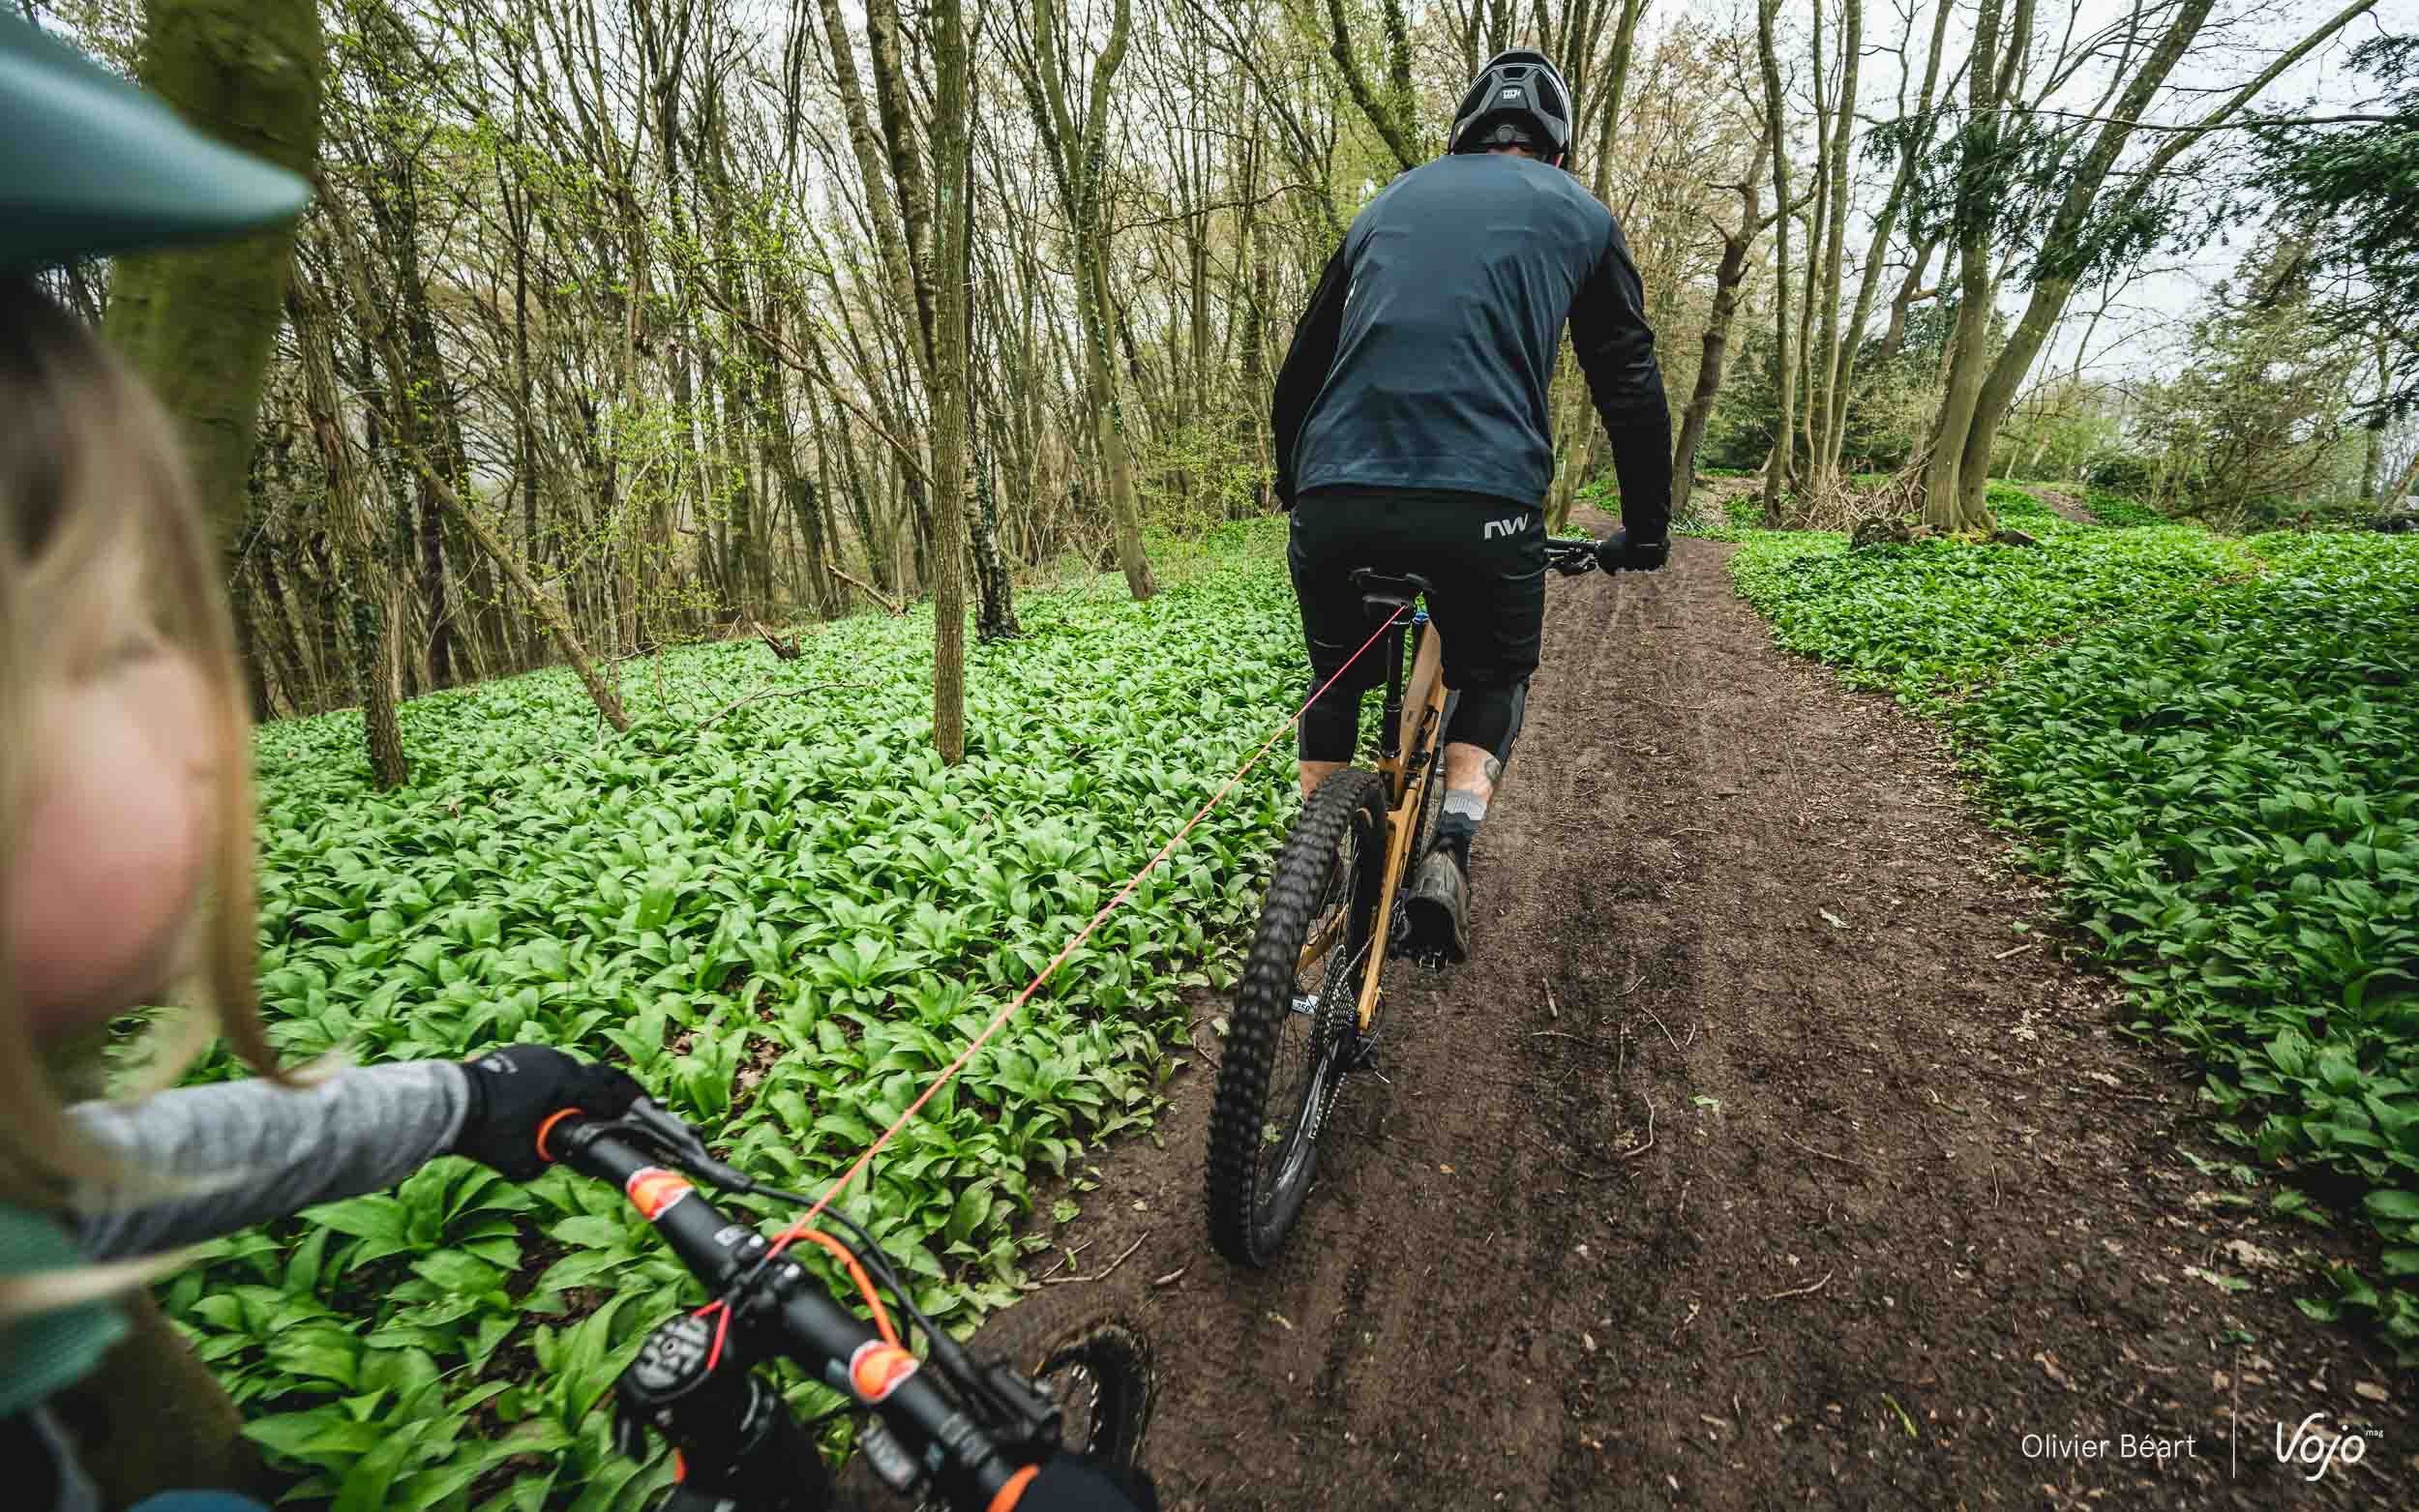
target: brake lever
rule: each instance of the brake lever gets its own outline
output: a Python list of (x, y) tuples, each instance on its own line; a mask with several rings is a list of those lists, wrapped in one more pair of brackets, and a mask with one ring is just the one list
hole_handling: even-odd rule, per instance
[(615, 1132), (637, 1136), (652, 1145), (666, 1161), (718, 1187), (746, 1194), (758, 1186), (754, 1179), (711, 1155), (700, 1135), (688, 1123), (643, 1095), (633, 1102), (624, 1116), (601, 1127)]

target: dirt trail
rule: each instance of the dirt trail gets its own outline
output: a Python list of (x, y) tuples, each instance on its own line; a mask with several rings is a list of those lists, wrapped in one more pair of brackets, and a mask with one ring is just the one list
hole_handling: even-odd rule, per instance
[[(1114, 1148), (1073, 1231), (1089, 1273), (1125, 1257), (1096, 1289), (1139, 1307), (1167, 1364), (1149, 1457), (1172, 1509), (1590, 1507), (2356, 1507), (2419, 1505), (2419, 1444), (2404, 1384), (2364, 1345), (2298, 1315), (2285, 1257), (2315, 1231), (2257, 1217), (2175, 1152), (2179, 1135), (2199, 1151), (2189, 1067), (2114, 1034), (2114, 993), (2010, 926), (2046, 912), (1963, 799), (1928, 728), (1779, 651), (1728, 585), (1725, 546), (1687, 541), (1662, 575), (1553, 583), (1544, 655), (1512, 775), (1477, 850), (1473, 960), (1442, 978), (1398, 967), (1380, 1079), (1348, 1082), (1315, 1190), (1286, 1256), (1267, 1273), (1237, 1272), (1207, 1249), (1199, 1195), (1214, 1037), (1205, 1019), (1157, 1141)], [(2279, 1467), (2272, 1437), (2314, 1413), (2372, 1430), (2315, 1482)], [(2107, 1442), (2089, 1459), (2050, 1458), (2027, 1435)], [(2126, 1436), (2174, 1441), (2168, 1459), (2143, 1458)]]

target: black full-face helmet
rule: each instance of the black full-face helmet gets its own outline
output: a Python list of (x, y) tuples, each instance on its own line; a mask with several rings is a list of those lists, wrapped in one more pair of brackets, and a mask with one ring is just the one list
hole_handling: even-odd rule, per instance
[(1481, 152), (1497, 146), (1517, 144), (1547, 160), (1568, 155), (1573, 130), (1571, 96), (1567, 82), (1540, 51), (1516, 47), (1497, 54), (1482, 68), (1456, 112), (1448, 150), (1455, 153)]

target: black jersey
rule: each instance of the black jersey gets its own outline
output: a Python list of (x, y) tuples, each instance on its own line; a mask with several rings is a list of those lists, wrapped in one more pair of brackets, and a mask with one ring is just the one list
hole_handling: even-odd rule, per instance
[(1279, 496), (1290, 506), (1299, 491), (1336, 486), (1466, 490), (1532, 506), (1541, 503), (1554, 471), (1547, 392), (1566, 322), (1613, 448), (1625, 520), (1633, 539), (1663, 539), (1669, 526), (1671, 423), (1636, 269), (1612, 213), (1563, 169), (1512, 154), (1446, 156), (1400, 175), (1361, 210), (1325, 272), (1278, 378), (1272, 408)]

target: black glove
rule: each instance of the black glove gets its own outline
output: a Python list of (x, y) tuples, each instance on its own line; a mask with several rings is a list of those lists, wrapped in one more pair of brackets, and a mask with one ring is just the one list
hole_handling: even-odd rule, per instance
[(1649, 572), (1660, 570), (1666, 563), (1669, 553), (1669, 540), (1632, 541), (1628, 538), (1626, 527), (1617, 527), (1613, 534), (1597, 545), (1598, 565), (1608, 573), (1626, 570)]
[(471, 1103), (453, 1151), (479, 1161), (517, 1181), (532, 1180), (547, 1165), (535, 1142), (541, 1125), (554, 1113), (570, 1108), (600, 1120), (620, 1117), (645, 1089), (620, 1069), (583, 1061), (549, 1046), (516, 1045), (494, 1051), (465, 1064)]
[(1048, 1462), (1016, 1502), (1016, 1512), (1158, 1512), (1159, 1503), (1153, 1481), (1138, 1468), (1120, 1468), (1094, 1457), (1060, 1454)]

